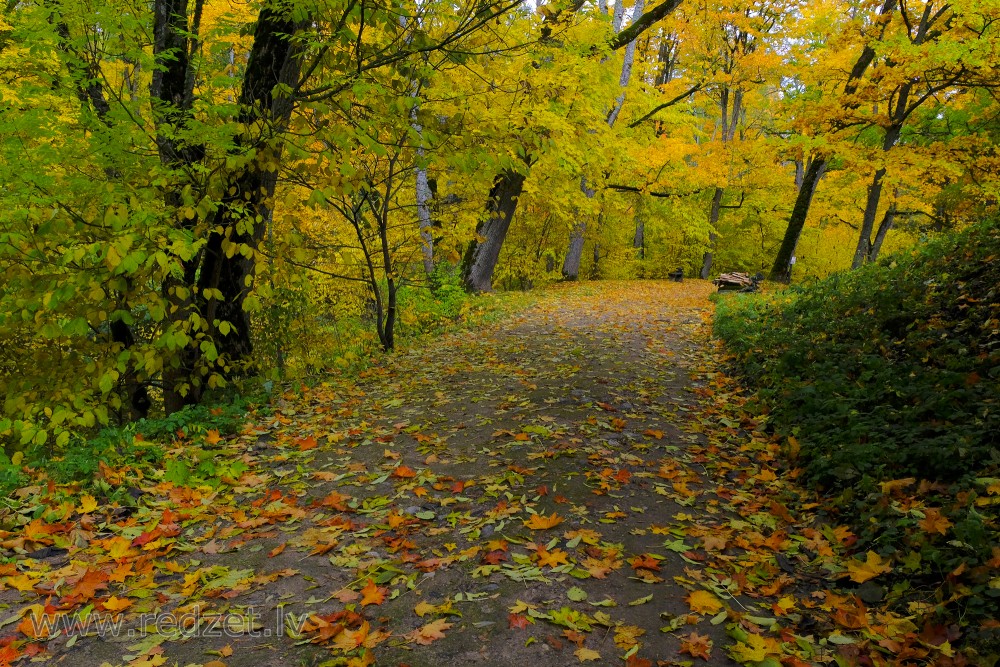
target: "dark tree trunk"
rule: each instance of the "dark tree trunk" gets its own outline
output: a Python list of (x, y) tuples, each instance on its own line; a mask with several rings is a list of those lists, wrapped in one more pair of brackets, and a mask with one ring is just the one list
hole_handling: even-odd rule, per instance
[(700, 273), (700, 279), (706, 279), (709, 277), (713, 263), (713, 251), (717, 238), (716, 227), (719, 220), (721, 209), (721, 204), (724, 192), (724, 188), (716, 188), (714, 193), (710, 211), (709, 222), (710, 229), (709, 236), (709, 250), (704, 254), (702, 267)]
[[(145, 418), (148, 414), (151, 404), (146, 383), (139, 381), (134, 372), (128, 372), (124, 379), (124, 385), (131, 418), (135, 420)], [(110, 321), (110, 328), (113, 342), (121, 346), (121, 350), (129, 350), (134, 346), (135, 342), (134, 336), (130, 327), (120, 319)]]
[(783, 240), (769, 275), (770, 280), (789, 283), (791, 277), (792, 261), (799, 238), (806, 221), (813, 196), (819, 181), (826, 168), (826, 159), (819, 157), (815, 157), (810, 162), (805, 171)]
[[(187, 331), (190, 341), (164, 372), (165, 409), (169, 413), (201, 399), (202, 342), (211, 341), (230, 369), (248, 360), (252, 352), (249, 317), (242, 306), (252, 284), (254, 260), (238, 250), (227, 252), (226, 246), (255, 251), (263, 237), (270, 212), (267, 203), (274, 191), (283, 146), (277, 139), (287, 125), (294, 105), (291, 98), (274, 96), (275, 85), (295, 86), (298, 75), (298, 52), (291, 38), (300, 25), (268, 5), (260, 10), (239, 100), (242, 133), (237, 139), (237, 151), (257, 150), (256, 160), (228, 176), (228, 189), (208, 225), (213, 229), (202, 252), (183, 263), (183, 279), (173, 278), (166, 282), (163, 289), (173, 309), (172, 325)], [(191, 118), (193, 76), (190, 72), (188, 10), (188, 0), (157, 0), (154, 9), (154, 53), (159, 64), (150, 84), (158, 127), (157, 143), (162, 163), (178, 169), (204, 160), (204, 148), (194, 143), (177, 141), (175, 132), (164, 132), (165, 125), (182, 129)], [(199, 331), (192, 331), (189, 319), (196, 312), (204, 324)], [(167, 205), (178, 207), (177, 192), (167, 194)], [(181, 226), (195, 230), (197, 220), (179, 220)], [(231, 330), (223, 336), (216, 324), (228, 321)], [(200, 0), (195, 9), (195, 23), (200, 12)]]
[(503, 243), (508, 231), (520, 196), (523, 190), (526, 174), (512, 169), (507, 169), (500, 173), (496, 178), (489, 194), (485, 219), (476, 227), (477, 238), (470, 243), (463, 261), (463, 281), (467, 290), (471, 292), (492, 292), (492, 277)]
[(872, 181), (867, 190), (867, 201), (855, 254), (853, 258), (851, 268), (856, 269), (862, 266), (867, 261), (871, 245), (871, 237), (883, 187), (883, 180), (887, 170), (882, 167), (875, 171)]
[(896, 211), (896, 205), (894, 201), (886, 211), (880, 224), (873, 242), (869, 251), (867, 261), (873, 264), (877, 259), (886, 236), (893, 225)]
[[(867, 261), (871, 250), (873, 246), (872, 235), (883, 188), (884, 178), (887, 171), (885, 167), (881, 167), (875, 171), (867, 192), (867, 200), (856, 250), (852, 263), (852, 269), (857, 269)], [(908, 99), (911, 88), (910, 84), (904, 84), (901, 88), (896, 100), (895, 108), (890, 110), (895, 122), (887, 128), (882, 147), (883, 152), (889, 152), (896, 144), (900, 138), (903, 124), (906, 120)]]
[(645, 247), (645, 224), (646, 216), (644, 195), (639, 194), (636, 202), (635, 231), (633, 239), (633, 248), (638, 250), (638, 255), (639, 259), (644, 259)]

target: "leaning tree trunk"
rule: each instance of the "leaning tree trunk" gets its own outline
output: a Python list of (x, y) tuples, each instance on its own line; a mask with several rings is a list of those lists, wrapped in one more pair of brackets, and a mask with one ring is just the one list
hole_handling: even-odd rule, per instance
[(792, 262), (797, 244), (809, 212), (812, 199), (819, 181), (826, 168), (826, 159), (817, 156), (811, 160), (802, 177), (802, 184), (799, 189), (783, 240), (769, 275), (770, 280), (788, 283), (791, 277)]
[(896, 210), (896, 204), (894, 201), (886, 211), (880, 224), (870, 248), (867, 260), (870, 263), (874, 263), (877, 259), (887, 234), (893, 226)]
[[(872, 181), (867, 190), (867, 200), (856, 250), (852, 263), (852, 269), (857, 269), (867, 261), (873, 244), (872, 235), (883, 189), (884, 179), (887, 171), (885, 167), (880, 167), (873, 175)], [(905, 84), (901, 88), (896, 100), (896, 107), (890, 110), (894, 117), (895, 122), (887, 128), (882, 147), (884, 153), (891, 151), (898, 141), (901, 135), (902, 127), (906, 117), (908, 99), (911, 88), (910, 84)]]
[[(259, 16), (239, 100), (244, 134), (239, 137), (239, 149), (257, 151), (256, 159), (231, 178), (229, 192), (216, 213), (216, 221), (233, 231), (228, 234), (215, 232), (210, 236), (200, 274), (200, 292), (213, 287), (221, 291), (222, 299), (207, 299), (208, 322), (227, 321), (232, 325), (232, 332), (221, 338), (222, 346), (219, 351), (231, 361), (247, 360), (252, 352), (249, 315), (243, 308), (244, 300), (251, 290), (255, 271), (255, 260), (240, 253), (226, 253), (223, 248), (225, 240), (256, 250), (263, 238), (278, 177), (277, 166), (280, 162), (284, 146), (279, 138), (289, 122), (295, 104), (289, 96), (274, 96), (274, 89), (281, 84), (290, 88), (298, 82), (300, 52), (292, 37), (300, 26), (288, 16), (276, 13), (265, 5)], [(255, 127), (266, 127), (259, 135), (252, 134)]]
[(492, 292), (492, 277), (502, 246), (516, 209), (517, 201), (523, 190), (526, 174), (512, 169), (506, 169), (497, 176), (489, 194), (486, 217), (477, 227), (476, 234), (477, 238), (470, 243), (463, 260), (463, 282), (469, 292)]
[(872, 181), (867, 190), (867, 199), (862, 224), (856, 249), (852, 262), (851, 269), (858, 269), (866, 262), (871, 246), (871, 237), (883, 187), (883, 181), (887, 168), (881, 167), (873, 173)]

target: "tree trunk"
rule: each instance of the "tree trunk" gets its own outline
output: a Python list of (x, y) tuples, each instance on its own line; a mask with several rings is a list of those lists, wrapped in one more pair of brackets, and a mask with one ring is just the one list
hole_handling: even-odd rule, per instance
[[(421, 86), (421, 80), (416, 80), (411, 83), (412, 91), (411, 96), (416, 102), (410, 110), (410, 124), (417, 136), (419, 142), (416, 152), (415, 193), (418, 218), (418, 227), (421, 240), (421, 254), (425, 274), (429, 277), (433, 276), (434, 268), (433, 248), (434, 244), (430, 203), (432, 195), (428, 180), (426, 164), (424, 162), (425, 157), (423, 129), (418, 119), (419, 107), (419, 94)], [(405, 19), (401, 18), (401, 23), (405, 26)]]
[(875, 239), (870, 248), (867, 261), (872, 264), (877, 260), (883, 243), (887, 234), (893, 225), (896, 211), (896, 204), (894, 201), (886, 211), (876, 233)]
[(717, 187), (714, 193), (710, 213), (709, 222), (710, 226), (709, 241), (709, 250), (704, 254), (702, 267), (700, 273), (701, 279), (708, 279), (713, 263), (713, 251), (717, 237), (716, 228), (720, 216), (722, 199), (725, 189)]
[[(872, 234), (883, 188), (884, 177), (887, 171), (885, 167), (881, 167), (874, 172), (872, 182), (867, 191), (867, 200), (856, 250), (852, 263), (852, 269), (857, 269), (866, 262), (873, 246)], [(888, 153), (897, 143), (901, 134), (902, 127), (907, 115), (907, 107), (911, 86), (909, 83), (902, 85), (896, 100), (895, 108), (890, 108), (890, 112), (894, 121), (887, 129), (882, 145), (883, 152)]]
[[(634, 61), (636, 46), (635, 39), (626, 46), (624, 56), (622, 70), (620, 76), (619, 84), (621, 91), (612, 108), (608, 116), (607, 120), (609, 127), (613, 128), (624, 103), (625, 97), (625, 91), (629, 83), (631, 77)], [(633, 12), (633, 20), (642, 14), (645, 0), (636, 0)]]
[[(563, 277), (567, 280), (577, 280), (579, 276), (579, 270), (582, 254), (585, 234), (587, 225), (586, 220), (581, 219), (574, 226), (571, 232), (569, 243), (562, 270)], [(619, 84), (621, 91), (606, 119), (609, 128), (613, 128), (624, 102), (625, 92), (631, 76), (635, 53), (635, 43), (634, 39), (627, 44), (620, 76)], [(613, 21), (613, 29), (616, 34), (620, 31), (624, 16), (624, 6), (622, 2), (618, 2), (615, 6)], [(588, 187), (585, 175), (581, 180), (581, 190), (588, 199), (592, 199), (596, 193), (596, 188)], [(641, 15), (645, 0), (637, 0), (632, 16), (633, 21)]]
[(523, 190), (526, 174), (512, 169), (506, 169), (497, 176), (489, 194), (485, 219), (477, 226), (476, 237), (470, 244), (463, 259), (463, 282), (469, 292), (492, 292), (492, 276), (505, 238), (510, 226), (516, 207), (518, 199)]
[(856, 269), (860, 267), (865, 263), (868, 256), (871, 244), (871, 237), (883, 187), (883, 180), (886, 173), (886, 167), (881, 167), (874, 172), (871, 184), (868, 186), (866, 206), (855, 254), (853, 258), (851, 268)]
[(826, 159), (818, 156), (812, 159), (805, 171), (783, 240), (770, 272), (769, 279), (774, 281), (789, 282), (791, 277), (792, 261), (798, 241), (807, 218), (812, 199), (819, 181), (827, 166)]
[[(421, 239), (421, 253), (424, 270), (427, 276), (431, 276), (434, 271), (434, 261), (433, 238), (430, 202), (432, 197), (427, 175), (427, 170), (425, 166), (418, 166), (415, 178), (417, 207), (419, 223), (419, 232)], [(418, 160), (423, 158), (424, 151), (421, 146), (417, 151)]]
[[(204, 343), (209, 341), (231, 369), (249, 360), (252, 350), (250, 319), (242, 305), (253, 284), (254, 260), (239, 252), (226, 252), (226, 245), (233, 244), (255, 251), (263, 237), (270, 214), (269, 201), (274, 192), (283, 145), (276, 139), (288, 124), (294, 104), (290, 97), (276, 97), (273, 90), (280, 84), (291, 87), (297, 83), (299, 62), (297, 45), (291, 38), (301, 25), (267, 5), (260, 11), (239, 98), (242, 133), (237, 139), (237, 151), (257, 151), (256, 160), (228, 177), (228, 189), (209, 223), (212, 230), (201, 254), (183, 262), (183, 279), (173, 278), (164, 283), (164, 291), (172, 306), (172, 325), (188, 333), (188, 344), (164, 370), (165, 409), (169, 413), (200, 400), (202, 390)], [(194, 77), (189, 74), (187, 0), (157, 0), (154, 10), (154, 51), (159, 65), (152, 78), (151, 91), (157, 114), (157, 143), (163, 164), (177, 169), (200, 162), (204, 156), (204, 147), (178, 142), (167, 127), (184, 127), (190, 120)], [(190, 318), (197, 312), (201, 326), (195, 332)], [(216, 326), (227, 321), (230, 331), (223, 336)], [(182, 220), (179, 225), (194, 230), (195, 220)], [(170, 194), (167, 203), (177, 209), (176, 193)]]
[(562, 275), (565, 280), (573, 281), (578, 279), (584, 244), (587, 225), (585, 220), (581, 220), (576, 223), (571, 234), (569, 245), (562, 269)]
[(645, 243), (645, 220), (644, 199), (642, 193), (637, 196), (635, 223), (635, 231), (633, 241), (633, 248), (639, 250), (638, 255), (639, 259), (644, 259)]

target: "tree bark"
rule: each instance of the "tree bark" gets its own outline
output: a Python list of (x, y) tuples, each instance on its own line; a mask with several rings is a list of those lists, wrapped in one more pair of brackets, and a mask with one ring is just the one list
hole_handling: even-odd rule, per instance
[(497, 176), (489, 194), (485, 219), (477, 226), (476, 237), (470, 244), (463, 259), (463, 282), (469, 292), (492, 292), (492, 276), (505, 238), (510, 226), (518, 200), (523, 190), (526, 174), (513, 169), (506, 169)]
[(868, 186), (867, 193), (866, 207), (864, 212), (862, 224), (856, 249), (852, 262), (851, 268), (856, 269), (865, 264), (869, 253), (871, 242), (871, 235), (873, 231), (883, 185), (883, 180), (886, 173), (886, 167), (880, 167), (873, 175), (871, 184)]
[(700, 279), (708, 279), (712, 268), (713, 260), (713, 253), (717, 235), (715, 229), (719, 220), (724, 189), (717, 187), (713, 196), (709, 219), (710, 230), (709, 237), (709, 250), (704, 253), (702, 267), (700, 273)]
[[(866, 205), (855, 253), (852, 262), (852, 269), (857, 269), (868, 261), (869, 254), (873, 245), (872, 234), (883, 188), (883, 182), (887, 171), (885, 167), (881, 167), (875, 171), (867, 192)], [(908, 103), (911, 84), (907, 83), (902, 86), (897, 97), (895, 107), (890, 110), (893, 122), (887, 129), (882, 145), (883, 153), (888, 153), (897, 143), (901, 135), (902, 128), (908, 114)]]
[[(211, 230), (202, 253), (182, 262), (182, 277), (170, 277), (162, 287), (172, 309), (171, 325), (187, 333), (188, 343), (164, 369), (164, 400), (167, 413), (200, 401), (204, 375), (202, 342), (210, 342), (230, 368), (250, 359), (252, 348), (249, 316), (242, 306), (253, 282), (254, 259), (239, 252), (226, 252), (225, 246), (230, 243), (256, 250), (263, 237), (283, 146), (278, 138), (288, 124), (294, 104), (290, 97), (274, 95), (276, 85), (295, 86), (298, 75), (298, 49), (291, 38), (300, 26), (288, 16), (267, 5), (260, 10), (239, 99), (242, 134), (237, 137), (237, 151), (257, 150), (256, 160), (228, 176), (228, 188), (211, 219), (204, 221)], [(152, 77), (150, 89), (157, 126), (157, 144), (162, 164), (181, 172), (184, 168), (204, 160), (204, 147), (176, 138), (190, 120), (193, 100), (189, 42), (188, 9), (187, 0), (156, 0), (154, 7), (154, 53), (158, 66)], [(167, 206), (179, 209), (178, 192), (167, 192)], [(194, 231), (197, 220), (178, 217), (180, 227)], [(229, 323), (229, 333), (223, 336), (217, 326), (222, 322)], [(195, 330), (190, 320), (195, 313), (202, 324)], [(195, 14), (197, 18), (202, 0), (198, 0)]]
[(867, 262), (874, 263), (877, 259), (884, 241), (887, 234), (893, 226), (896, 210), (896, 204), (894, 201), (886, 211), (880, 224), (873, 242), (869, 251)]
[(568, 248), (562, 269), (562, 275), (565, 280), (574, 281), (578, 279), (579, 275), (579, 270), (582, 257), (587, 225), (585, 220), (580, 220), (575, 224), (571, 234)]
[(418, 217), (418, 227), (421, 240), (421, 253), (424, 271), (428, 277), (432, 276), (434, 269), (434, 243), (430, 202), (432, 198), (432, 193), (429, 185), (426, 165), (422, 164), (425, 156), (422, 127), (417, 120), (418, 107), (416, 104), (411, 111), (411, 126), (417, 134), (421, 142), (416, 151), (417, 161), (415, 180), (416, 201)]
[(644, 196), (640, 193), (637, 197), (636, 205), (635, 226), (635, 231), (633, 239), (633, 248), (639, 250), (638, 255), (639, 259), (644, 259), (645, 247), (645, 203)]
[(783, 240), (769, 275), (770, 280), (788, 283), (791, 277), (792, 261), (798, 241), (807, 218), (812, 199), (819, 181), (826, 169), (827, 164), (825, 158), (816, 156), (810, 161), (802, 177), (802, 185), (799, 189)]

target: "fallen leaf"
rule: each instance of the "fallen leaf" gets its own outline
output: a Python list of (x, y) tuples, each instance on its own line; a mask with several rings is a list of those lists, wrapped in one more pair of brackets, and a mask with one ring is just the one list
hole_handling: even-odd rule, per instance
[(712, 615), (718, 612), (723, 608), (723, 603), (712, 593), (705, 590), (698, 590), (689, 594), (685, 599), (692, 611), (702, 614)]
[(445, 619), (441, 618), (431, 622), (404, 636), (416, 643), (422, 645), (427, 645), (445, 637), (444, 631), (452, 627), (453, 623), (448, 623)]
[(866, 561), (860, 561), (856, 559), (850, 559), (847, 564), (847, 569), (851, 580), (857, 583), (863, 583), (880, 575), (892, 571), (889, 562), (885, 561), (876, 553), (872, 551), (868, 551)]
[(535, 514), (531, 515), (530, 519), (524, 522), (525, 526), (533, 530), (540, 530), (549, 529), (561, 524), (565, 519), (556, 513), (554, 513), (547, 517), (540, 514)]

